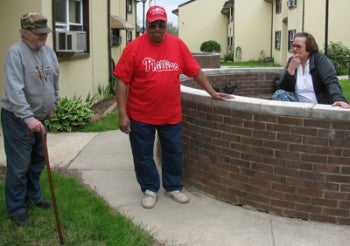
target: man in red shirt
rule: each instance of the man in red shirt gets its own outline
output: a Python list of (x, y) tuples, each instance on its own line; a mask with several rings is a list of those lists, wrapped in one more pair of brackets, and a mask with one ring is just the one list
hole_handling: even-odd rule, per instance
[(114, 70), (113, 75), (119, 79), (117, 91), (117, 98), (119, 114), (119, 127), (122, 132), (129, 134), (137, 180), (144, 195), (142, 202), (143, 208), (154, 208), (157, 198), (157, 193), (160, 187), (160, 178), (153, 157), (153, 147), (155, 139), (155, 134), (157, 130), (162, 150), (162, 182), (165, 194), (181, 204), (189, 202), (188, 196), (182, 192), (182, 139), (182, 111), (181, 107), (180, 74), (184, 74), (189, 77), (193, 77), (195, 81), (215, 99), (221, 100), (234, 98), (230, 95), (217, 92), (213, 89), (208, 80), (203, 73), (198, 63), (194, 58), (185, 43), (176, 36), (166, 33), (167, 15), (163, 7), (155, 5), (149, 8), (146, 17), (146, 24), (147, 32), (127, 45)]

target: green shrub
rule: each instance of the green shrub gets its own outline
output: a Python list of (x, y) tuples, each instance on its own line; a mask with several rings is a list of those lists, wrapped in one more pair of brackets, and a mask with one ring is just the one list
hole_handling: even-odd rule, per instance
[(107, 85), (99, 84), (97, 86), (97, 95), (95, 96), (97, 101), (105, 100), (106, 99), (110, 99), (114, 97), (116, 93), (116, 85), (117, 81), (116, 77), (113, 76)]
[(106, 99), (109, 99), (113, 97), (114, 95), (114, 91), (115, 83), (110, 83), (106, 86), (102, 85), (103, 84), (98, 84), (97, 89), (97, 96), (98, 101)]
[(332, 61), (338, 74), (343, 74), (344, 72), (343, 73), (344, 69), (346, 71), (348, 67), (348, 63), (350, 58), (350, 49), (346, 47), (340, 42), (331, 42), (328, 46), (328, 50), (327, 54), (328, 56)]
[(84, 102), (80, 97), (78, 98), (69, 99), (66, 97), (64, 97), (59, 100), (56, 106), (56, 110), (54, 116), (50, 119), (46, 120), (45, 122), (51, 132), (71, 132), (73, 129), (81, 127), (87, 123), (89, 119), (93, 116), (93, 111), (91, 110), (92, 102), (92, 98), (88, 96)]
[(263, 50), (261, 50), (259, 54), (259, 61), (267, 63), (274, 63), (274, 59), (275, 58), (271, 57), (265, 55), (265, 51)]
[(223, 58), (224, 62), (233, 61), (234, 60), (233, 57), (233, 53), (231, 52), (227, 52), (224, 56)]
[(220, 52), (221, 50), (221, 45), (217, 42), (213, 40), (208, 40), (210, 41), (206, 41), (201, 44), (200, 49), (203, 52)]

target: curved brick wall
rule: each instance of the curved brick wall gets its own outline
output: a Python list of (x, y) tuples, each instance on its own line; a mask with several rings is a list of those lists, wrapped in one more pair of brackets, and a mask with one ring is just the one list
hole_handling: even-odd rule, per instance
[[(183, 136), (184, 157), (183, 176), (185, 185), (193, 187), (203, 192), (208, 193), (223, 201), (239, 205), (250, 205), (257, 209), (289, 217), (340, 224), (350, 224), (350, 111), (326, 105), (318, 105), (282, 102), (239, 96), (229, 101), (214, 101), (202, 90), (182, 86), (182, 98), (184, 119)], [(214, 85), (226, 79), (238, 84), (237, 92), (247, 84), (251, 84), (259, 94), (265, 94), (269, 91), (257, 89), (266, 87), (265, 83), (281, 72), (281, 69), (223, 69), (204, 71)], [(183, 84), (191, 85), (191, 80), (182, 76)], [(270, 91), (274, 86), (270, 85)]]

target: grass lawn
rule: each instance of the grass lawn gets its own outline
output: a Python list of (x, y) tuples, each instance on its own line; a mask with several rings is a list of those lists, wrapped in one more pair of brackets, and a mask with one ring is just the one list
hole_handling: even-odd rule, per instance
[[(100, 245), (126, 245), (135, 246), (153, 245), (154, 241), (153, 237), (145, 232), (140, 228), (132, 224), (130, 220), (113, 211), (103, 200), (81, 185), (77, 179), (71, 176), (56, 172), (52, 172), (62, 232), (65, 245), (89, 245), (93, 246)], [(17, 227), (8, 219), (5, 206), (4, 195), (4, 167), (0, 171), (0, 245), (59, 245), (58, 236), (53, 208), (44, 210), (34, 207), (29, 208), (29, 214), (32, 219), (32, 225), (23, 227)], [(48, 180), (46, 170), (44, 170), (41, 180), (44, 196), (47, 200), (51, 200)]]
[[(81, 185), (78, 179), (71, 175), (60, 172), (52, 171), (57, 202), (60, 218), (61, 227), (65, 245), (118, 245), (143, 246), (154, 245), (155, 240), (152, 236), (142, 230), (143, 229), (132, 224), (130, 220), (113, 211), (104, 201), (87, 188)], [(29, 214), (33, 221), (31, 226), (17, 227), (8, 218), (5, 205), (4, 194), (4, 182), (5, 168), (0, 168), (0, 245), (58, 245), (59, 242), (54, 211), (52, 207), (48, 210), (44, 210), (34, 207), (29, 210)], [(83, 131), (90, 132), (97, 132), (118, 129), (118, 115), (117, 110), (98, 120), (84, 126)], [(43, 171), (41, 181), (44, 197), (51, 202), (51, 198), (46, 170)]]
[(115, 111), (114, 111), (97, 121), (86, 124), (83, 128), (83, 131), (86, 132), (99, 132), (104, 131), (115, 130), (119, 129), (119, 124), (118, 126), (119, 119), (119, 115), (116, 109)]
[(276, 67), (281, 66), (272, 62), (253, 61), (241, 62), (233, 62), (227, 61), (229, 62), (223, 62), (222, 60), (221, 65), (221, 66), (242, 67)]
[(339, 82), (342, 88), (344, 96), (346, 97), (349, 102), (350, 102), (350, 79), (346, 79), (348, 80), (340, 80)]

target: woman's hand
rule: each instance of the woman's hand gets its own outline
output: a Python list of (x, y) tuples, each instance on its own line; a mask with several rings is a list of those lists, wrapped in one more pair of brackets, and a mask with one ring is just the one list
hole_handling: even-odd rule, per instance
[(350, 109), (350, 105), (347, 103), (343, 101), (336, 101), (331, 105), (334, 106), (339, 106), (345, 109)]

